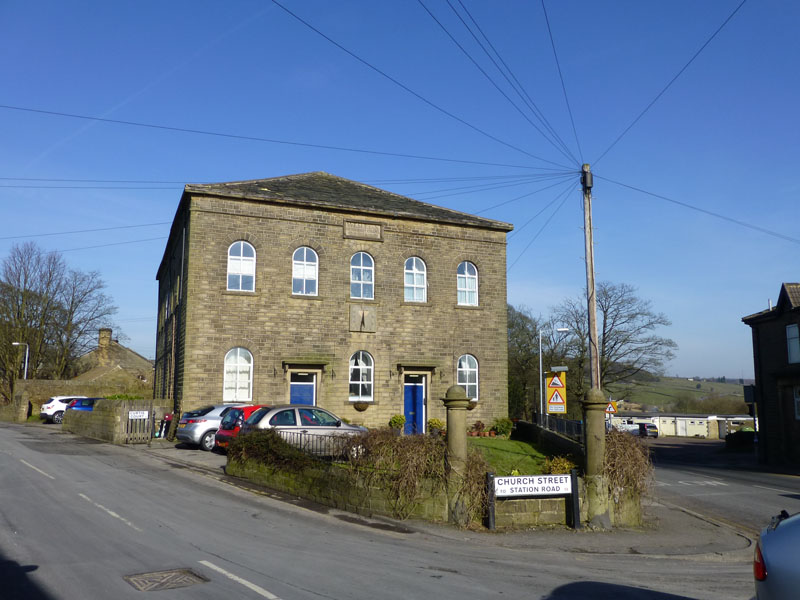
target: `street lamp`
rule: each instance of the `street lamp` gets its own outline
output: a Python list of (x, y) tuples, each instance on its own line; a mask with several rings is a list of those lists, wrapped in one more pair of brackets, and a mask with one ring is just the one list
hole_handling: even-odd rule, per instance
[(28, 362), (29, 352), (29, 344), (22, 342), (12, 342), (12, 346), (18, 346), (25, 345), (25, 356), (24, 371), (24, 375), (23, 379), (27, 379)]
[[(542, 332), (540, 328), (538, 337), (539, 347), (539, 367), (540, 399), (540, 419), (544, 414), (544, 377), (543, 368), (542, 345)], [(555, 332), (562, 333), (570, 332), (570, 329), (565, 327), (555, 329)], [(539, 424), (541, 427), (541, 422)]]

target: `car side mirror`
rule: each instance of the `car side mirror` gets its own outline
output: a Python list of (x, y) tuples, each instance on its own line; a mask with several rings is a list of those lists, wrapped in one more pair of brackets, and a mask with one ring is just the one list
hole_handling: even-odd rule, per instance
[(337, 427), (340, 427), (342, 425), (342, 421), (340, 420), (338, 420), (336, 424)]

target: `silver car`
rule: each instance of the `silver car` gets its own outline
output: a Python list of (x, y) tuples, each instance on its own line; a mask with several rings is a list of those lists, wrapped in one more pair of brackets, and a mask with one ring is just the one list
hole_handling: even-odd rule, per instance
[(757, 600), (771, 600), (796, 598), (800, 585), (800, 569), (798, 565), (797, 552), (800, 547), (800, 513), (790, 516), (785, 510), (773, 518), (769, 526), (763, 529), (756, 545), (753, 567)]
[(246, 405), (241, 403), (214, 405), (186, 412), (182, 416), (177, 427), (176, 436), (179, 441), (199, 446), (202, 450), (209, 451), (214, 448), (215, 440), (215, 434), (219, 427), (222, 420), (229, 410), (233, 408)]
[(259, 429), (275, 429), (279, 431), (282, 438), (292, 445), (312, 454), (320, 456), (334, 456), (340, 454), (346, 443), (343, 437), (360, 435), (368, 431), (365, 427), (347, 424), (331, 412), (317, 407), (305, 405), (282, 405), (259, 409), (250, 416), (244, 424), (241, 431), (242, 434)]

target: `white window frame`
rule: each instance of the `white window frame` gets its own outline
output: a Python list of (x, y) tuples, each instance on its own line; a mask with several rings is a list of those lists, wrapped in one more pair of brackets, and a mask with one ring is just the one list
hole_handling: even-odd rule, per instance
[[(318, 271), (319, 259), (317, 253), (311, 248), (307, 246), (302, 246), (293, 251), (292, 262), (292, 295), (317, 296), (319, 288), (318, 275)], [(295, 288), (295, 282), (301, 282), (301, 290), (296, 292)], [(309, 291), (309, 282), (314, 282), (313, 290)], [(314, 259), (310, 260), (309, 254)], [(302, 256), (298, 256), (302, 251)]]
[(477, 268), (472, 262), (464, 261), (458, 265), (457, 272), (457, 301), (458, 305), (467, 306), (478, 306), (478, 273)]
[[(349, 377), (348, 394), (350, 402), (372, 402), (374, 398), (374, 359), (367, 351), (359, 350), (350, 356), (349, 365)], [(359, 388), (357, 396), (353, 394), (349, 388), (354, 385), (358, 385)], [(360, 360), (360, 364), (356, 363)]]
[[(477, 402), (479, 398), (479, 373), (478, 362), (475, 356), (469, 354), (465, 354), (459, 357), (457, 364), (457, 384), (464, 388), (467, 396), (472, 402)], [(470, 374), (474, 374), (474, 381), (470, 381)]]
[[(227, 290), (232, 291), (240, 291), (255, 292), (255, 280), (256, 252), (254, 247), (249, 243), (243, 240), (239, 240), (230, 245), (228, 249), (227, 276)], [(247, 276), (252, 277), (252, 286), (246, 289), (242, 284), (243, 278)], [(231, 287), (231, 275), (238, 277), (239, 285)], [(252, 257), (245, 256), (245, 248), (249, 248), (252, 252)], [(240, 255), (232, 255), (235, 248), (239, 248)]]
[[(374, 300), (375, 276), (374, 260), (371, 255), (360, 250), (351, 257), (350, 266), (350, 295), (351, 299), (363, 299)], [(365, 293), (365, 285), (369, 285), (369, 294)], [(358, 293), (354, 293), (354, 286), (357, 286)], [(369, 265), (365, 265), (365, 259), (369, 261)], [(354, 263), (358, 260), (358, 264)]]
[(412, 302), (425, 303), (427, 300), (427, 268), (425, 262), (419, 257), (413, 256), (406, 259), (404, 266), (404, 302)]
[(790, 364), (800, 363), (800, 326), (797, 324), (786, 325), (787, 349), (787, 359)]
[(228, 351), (225, 356), (223, 368), (223, 403), (231, 403), (252, 402), (253, 371), (253, 356), (248, 350), (242, 347), (236, 347)]

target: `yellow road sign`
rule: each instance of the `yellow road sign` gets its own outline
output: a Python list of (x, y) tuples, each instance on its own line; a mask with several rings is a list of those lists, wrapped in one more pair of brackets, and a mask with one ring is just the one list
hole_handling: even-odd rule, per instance
[(546, 389), (547, 405), (546, 410), (548, 414), (562, 414), (566, 413), (566, 400), (567, 402), (565, 373), (561, 372), (546, 372)]
[(605, 413), (610, 414), (616, 414), (618, 411), (617, 406), (617, 402), (615, 401), (609, 401), (607, 406), (605, 410)]

